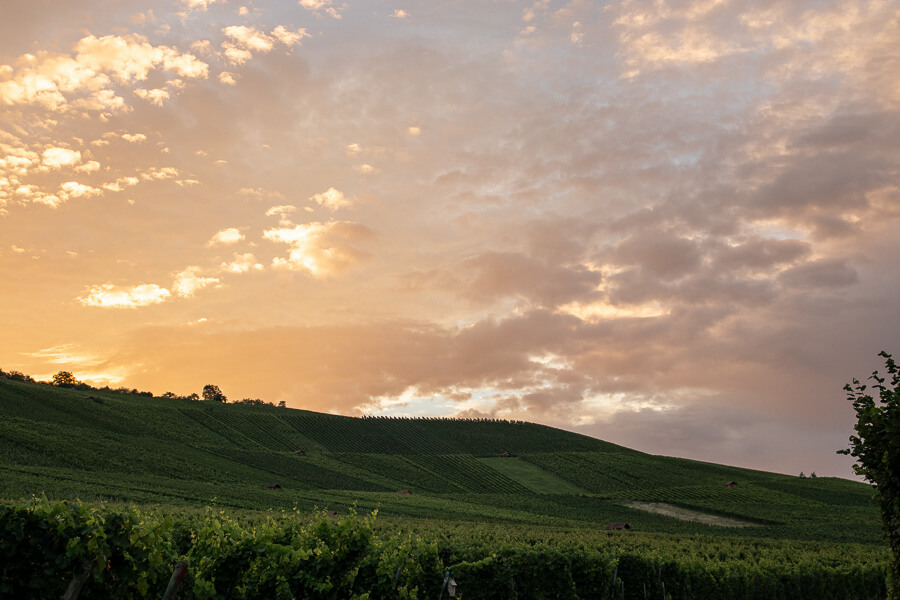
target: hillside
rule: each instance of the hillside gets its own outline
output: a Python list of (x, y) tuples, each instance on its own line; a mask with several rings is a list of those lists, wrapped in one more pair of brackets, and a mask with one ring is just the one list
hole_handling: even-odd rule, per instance
[[(649, 455), (595, 439), (531, 423), (437, 419), (352, 418), (270, 406), (234, 405), (72, 390), (0, 379), (0, 500), (21, 499), (44, 493), (50, 498), (123, 501), (182, 506), (218, 505), (248, 509), (379, 508), (382, 517), (396, 516), (596, 528), (621, 520), (642, 531), (881, 543), (880, 525), (869, 485), (833, 478), (806, 479), (680, 459)], [(744, 527), (709, 525), (717, 516), (729, 519), (720, 522)]]

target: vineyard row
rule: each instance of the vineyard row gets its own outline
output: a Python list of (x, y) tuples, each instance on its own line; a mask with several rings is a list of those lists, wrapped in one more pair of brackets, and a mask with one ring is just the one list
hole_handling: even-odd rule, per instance
[(183, 560), (188, 566), (178, 599), (238, 598), (407, 599), (439, 597), (450, 573), (458, 584), (457, 597), (474, 598), (585, 598), (608, 599), (647, 597), (681, 599), (731, 598), (746, 600), (778, 598), (807, 599), (884, 598), (887, 555), (883, 548), (828, 545), (822, 546), (742, 540), (722, 541), (697, 536), (685, 539), (612, 532), (596, 535), (536, 533), (522, 538), (466, 525), (463, 532), (394, 523), (390, 528), (376, 527), (376, 515), (336, 517), (322, 514), (314, 517), (288, 512), (234, 516), (218, 509), (180, 513), (175, 517), (136, 509), (64, 502), (53, 504), (43, 499), (26, 504), (0, 506), (0, 597), (61, 597), (78, 580), (83, 597), (159, 598), (170, 581), (174, 565)]

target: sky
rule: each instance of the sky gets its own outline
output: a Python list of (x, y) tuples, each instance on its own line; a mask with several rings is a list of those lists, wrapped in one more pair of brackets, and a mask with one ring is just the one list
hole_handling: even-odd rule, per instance
[(643, 451), (773, 471), (851, 477), (852, 459), (834, 453), (845, 446), (855, 418), (842, 386), (884, 365), (877, 352), (900, 352), (900, 3), (886, 0), (613, 0), (605, 1), (253, 0), (0, 0), (0, 367), (47, 379), (62, 369), (91, 384), (188, 395), (214, 383), (232, 400), (251, 398), (340, 414), (522, 419), (576, 431)]

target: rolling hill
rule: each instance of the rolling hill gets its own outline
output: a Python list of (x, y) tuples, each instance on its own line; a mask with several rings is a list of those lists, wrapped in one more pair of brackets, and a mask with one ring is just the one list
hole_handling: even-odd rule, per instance
[(107, 500), (177, 506), (217, 505), (243, 509), (378, 509), (381, 516), (599, 529), (609, 522), (628, 522), (632, 528), (649, 532), (761, 537), (881, 544), (881, 529), (870, 486), (841, 479), (795, 477), (642, 453), (592, 438), (531, 423), (483, 420), (354, 418), (269, 406), (213, 403), (78, 390), (0, 379), (0, 499), (8, 501), (44, 495), (51, 499)]

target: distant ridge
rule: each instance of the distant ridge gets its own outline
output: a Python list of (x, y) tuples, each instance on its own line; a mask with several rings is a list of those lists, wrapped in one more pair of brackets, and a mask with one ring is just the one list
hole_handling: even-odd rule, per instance
[(45, 493), (49, 498), (146, 502), (188, 506), (218, 504), (247, 509), (291, 508), (297, 506), (380, 508), (382, 514), (432, 518), (534, 523), (557, 526), (604, 526), (610, 522), (628, 522), (632, 528), (665, 532), (718, 531), (714, 528), (628, 507), (662, 502), (708, 514), (758, 524), (738, 534), (880, 543), (880, 526), (869, 486), (840, 479), (795, 477), (641, 453), (594, 438), (541, 425), (519, 421), (350, 417), (263, 405), (227, 404), (96, 391), (85, 391), (0, 379), (0, 499), (25, 499)]

